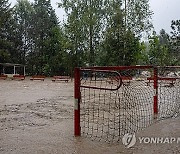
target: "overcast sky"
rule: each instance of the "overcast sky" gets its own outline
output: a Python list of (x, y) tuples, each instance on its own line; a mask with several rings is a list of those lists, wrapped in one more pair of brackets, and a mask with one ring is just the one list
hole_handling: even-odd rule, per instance
[[(180, 21), (180, 0), (148, 0), (150, 1), (150, 5), (151, 9), (154, 13), (154, 15), (152, 17), (152, 21), (155, 29), (158, 34), (162, 28), (165, 29), (168, 34), (171, 30), (170, 26), (171, 24), (171, 20), (175, 20), (179, 19)], [(64, 12), (61, 9), (57, 8), (57, 2), (60, 0), (51, 0), (52, 5), (56, 11), (57, 16), (59, 17), (60, 21), (62, 21)], [(17, 0), (8, 0), (14, 5), (16, 1)], [(29, 0), (32, 1), (34, 0)]]

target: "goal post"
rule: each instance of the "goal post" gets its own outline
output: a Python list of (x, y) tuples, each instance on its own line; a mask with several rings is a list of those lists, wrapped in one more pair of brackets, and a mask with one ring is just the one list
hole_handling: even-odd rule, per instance
[(80, 136), (81, 132), (80, 127), (80, 102), (81, 98), (80, 89), (80, 70), (79, 68), (75, 68), (74, 75), (75, 73), (74, 77), (75, 75), (74, 86), (74, 135), (76, 136)]
[(158, 71), (157, 67), (154, 67), (154, 82), (153, 80), (154, 84), (154, 88), (155, 92), (154, 97), (154, 103), (153, 101), (154, 105), (153, 104), (154, 112), (154, 119), (157, 119), (158, 113)]
[[(171, 113), (171, 117), (175, 112), (179, 113), (179, 102), (180, 84), (179, 86), (180, 72), (180, 67), (166, 67), (150, 66), (111, 66), (109, 67), (97, 67), (75, 68), (74, 93), (74, 135), (79, 136), (83, 135), (92, 138), (92, 139), (103, 140), (110, 142), (120, 141), (122, 136), (127, 133), (134, 133), (154, 123), (154, 119), (159, 120), (167, 116)], [(178, 76), (169, 77), (169, 74), (173, 74), (172, 71)], [(170, 97), (166, 98), (167, 93)], [(175, 97), (171, 101), (171, 97)]]

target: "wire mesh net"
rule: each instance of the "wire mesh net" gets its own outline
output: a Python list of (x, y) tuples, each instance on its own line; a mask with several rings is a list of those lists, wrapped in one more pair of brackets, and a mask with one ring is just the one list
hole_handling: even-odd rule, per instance
[[(85, 69), (81, 69), (81, 76), (80, 91), (81, 95), (80, 112), (80, 117), (81, 135), (89, 137), (95, 140), (101, 140), (109, 142), (117, 142), (121, 141), (122, 136), (128, 133), (134, 133), (150, 125), (154, 122), (154, 97), (155, 93), (154, 84), (154, 68), (148, 68), (146, 69), (120, 69), (115, 71), (105, 70)], [(163, 80), (158, 80), (158, 119), (160, 119), (174, 116), (179, 114), (180, 88), (179, 78), (170, 80), (167, 80), (166, 77), (169, 73), (163, 72), (159, 67), (159, 77), (161, 73)], [(177, 69), (174, 69), (174, 72), (177, 72)]]
[(159, 75), (158, 73), (159, 78), (158, 85), (158, 92), (159, 106), (158, 104), (159, 112), (159, 119), (161, 119), (170, 117), (174, 117), (179, 116), (180, 112), (180, 67), (159, 67), (158, 69)]

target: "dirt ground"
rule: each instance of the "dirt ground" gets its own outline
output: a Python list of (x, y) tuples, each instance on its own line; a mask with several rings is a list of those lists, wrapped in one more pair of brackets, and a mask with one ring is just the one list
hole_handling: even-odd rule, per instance
[[(73, 95), (74, 86), (73, 82), (66, 83), (64, 82), (57, 83), (52, 82), (50, 78), (44, 81), (30, 81), (28, 78), (24, 81), (0, 80), (0, 154), (180, 154), (180, 144), (175, 143), (169, 144), (168, 143), (162, 144), (147, 144), (143, 143), (141, 144), (137, 142), (132, 148), (127, 149), (122, 143), (110, 144), (91, 140), (91, 139), (83, 137), (73, 137), (73, 106), (74, 102)], [(180, 137), (180, 117), (168, 119), (158, 122), (136, 134), (137, 137), (176, 137), (176, 138)]]

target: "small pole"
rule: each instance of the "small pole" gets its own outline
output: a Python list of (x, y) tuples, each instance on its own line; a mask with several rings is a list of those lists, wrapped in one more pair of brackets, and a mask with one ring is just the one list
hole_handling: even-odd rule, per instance
[(5, 74), (5, 69), (3, 65), (3, 74)]
[(16, 73), (16, 66), (14, 64), (14, 76)]
[(24, 77), (26, 75), (25, 70), (25, 65), (24, 68)]

